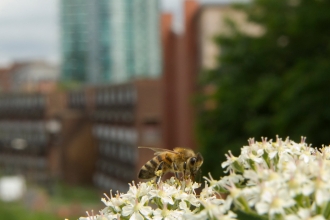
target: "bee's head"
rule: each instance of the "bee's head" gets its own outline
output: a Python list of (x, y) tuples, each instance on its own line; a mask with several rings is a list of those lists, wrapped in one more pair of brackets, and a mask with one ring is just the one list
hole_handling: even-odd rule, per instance
[(197, 153), (195, 157), (193, 157), (189, 158), (187, 162), (187, 166), (189, 169), (191, 174), (194, 176), (198, 171), (202, 165), (203, 163), (203, 158), (201, 154), (199, 153)]

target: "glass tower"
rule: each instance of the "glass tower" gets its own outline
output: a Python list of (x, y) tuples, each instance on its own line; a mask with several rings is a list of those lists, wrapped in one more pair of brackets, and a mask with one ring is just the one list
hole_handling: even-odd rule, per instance
[(88, 36), (87, 27), (88, 17), (85, 9), (87, 4), (88, 0), (75, 0), (67, 1), (63, 0), (61, 6), (61, 16), (62, 38), (62, 79), (65, 80), (85, 81), (87, 73), (87, 67), (86, 63), (87, 59)]
[(149, 77), (156, 77), (160, 75), (161, 71), (161, 63), (159, 15), (159, 8), (158, 1), (152, 0), (61, 0), (62, 51), (62, 79), (77, 81), (94, 84), (123, 82), (134, 78)]

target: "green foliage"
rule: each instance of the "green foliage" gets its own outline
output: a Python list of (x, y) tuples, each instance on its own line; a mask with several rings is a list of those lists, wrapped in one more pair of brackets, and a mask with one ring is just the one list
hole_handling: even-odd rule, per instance
[(19, 203), (8, 203), (0, 202), (0, 209), (1, 219), (12, 220), (17, 220), (21, 219), (30, 220), (53, 220), (60, 219), (53, 215), (55, 214), (53, 214), (44, 212), (33, 212), (29, 211), (25, 208)]
[(203, 171), (210, 172), (216, 177), (222, 174), (218, 166), (225, 158), (219, 161), (219, 157), (230, 149), (237, 156), (241, 145), (247, 143), (247, 139), (252, 136), (257, 137), (266, 136), (275, 138), (275, 134), (288, 135), (293, 139), (298, 139), (301, 135), (310, 137), (309, 141), (320, 147), (321, 143), (330, 144), (330, 129), (328, 125), (330, 121), (330, 107), (328, 100), (330, 76), (330, 12), (330, 1), (322, 0), (255, 0), (248, 4), (239, 7), (248, 14), (248, 20), (264, 28), (264, 34), (257, 37), (240, 32), (233, 22), (229, 23), (232, 31), (232, 35), (216, 36), (216, 42), (221, 50), (221, 54), (218, 59), (218, 67), (202, 74), (201, 86), (215, 86), (215, 92), (211, 94), (204, 94), (198, 97), (199, 106), (210, 100), (217, 104), (215, 109), (199, 108), (197, 129), (204, 160)]
[(55, 191), (53, 196), (52, 197), (52, 202), (55, 204), (71, 204), (75, 203), (86, 204), (98, 204), (100, 200), (99, 198), (104, 194), (100, 191), (90, 186), (81, 186), (77, 185), (73, 186), (63, 183), (58, 183), (55, 187)]
[(59, 215), (65, 215), (66, 218), (73, 219), (78, 219), (80, 216), (85, 215), (85, 207), (96, 210), (100, 209), (100, 198), (103, 194), (103, 193), (91, 187), (83, 186), (73, 186), (62, 183), (57, 183), (51, 196), (49, 197), (47, 196), (46, 204), (42, 212), (40, 209), (36, 210), (33, 208), (36, 198), (39, 193), (43, 192), (43, 189), (38, 188), (34, 188), (31, 186), (29, 186), (29, 190), (34, 192), (33, 196), (24, 198), (22, 201), (14, 202), (4, 202), (0, 201), (0, 219), (13, 220), (18, 220), (22, 219), (29, 220), (47, 220), (64, 219)]

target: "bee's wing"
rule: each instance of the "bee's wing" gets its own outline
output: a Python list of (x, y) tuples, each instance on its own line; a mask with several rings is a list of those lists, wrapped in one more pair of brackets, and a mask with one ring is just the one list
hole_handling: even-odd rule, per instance
[(156, 148), (148, 147), (139, 146), (138, 148), (142, 148), (149, 149), (155, 151), (155, 155), (158, 155), (164, 152), (168, 152), (172, 153), (179, 154), (179, 153), (172, 150), (160, 148)]

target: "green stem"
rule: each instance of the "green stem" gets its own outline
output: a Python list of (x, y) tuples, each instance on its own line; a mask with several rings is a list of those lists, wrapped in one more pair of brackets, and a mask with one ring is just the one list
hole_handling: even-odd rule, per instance
[(330, 202), (328, 202), (325, 206), (323, 213), (323, 216), (327, 219), (329, 219), (330, 215)]

